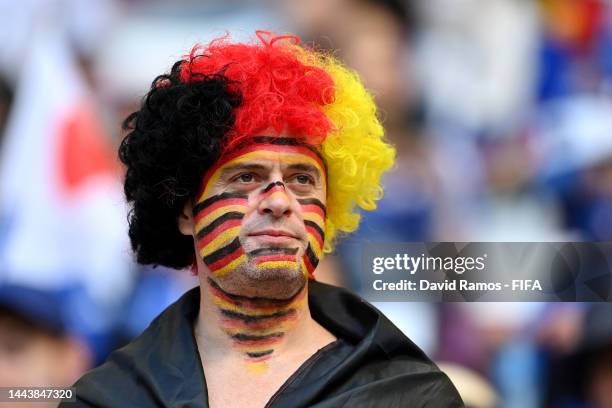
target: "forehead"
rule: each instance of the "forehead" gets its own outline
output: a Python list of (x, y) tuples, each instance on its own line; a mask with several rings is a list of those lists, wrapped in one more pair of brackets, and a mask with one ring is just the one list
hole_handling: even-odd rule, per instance
[(285, 145), (261, 143), (262, 144), (253, 144), (246, 147), (224, 155), (206, 172), (203, 178), (200, 192), (198, 195), (198, 200), (207, 196), (208, 191), (225, 171), (233, 167), (245, 166), (251, 164), (263, 164), (280, 162), (283, 165), (289, 166), (294, 165), (306, 165), (314, 168), (318, 170), (323, 180), (326, 174), (324, 162), (312, 147), (301, 145)]

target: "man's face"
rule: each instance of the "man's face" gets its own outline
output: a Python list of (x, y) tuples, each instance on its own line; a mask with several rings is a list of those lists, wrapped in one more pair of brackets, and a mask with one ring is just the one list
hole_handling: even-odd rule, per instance
[(224, 290), (231, 293), (257, 297), (287, 298), (296, 293), (305, 283), (308, 277), (314, 270), (322, 254), (325, 227), (326, 177), (324, 165), (318, 155), (306, 146), (273, 144), (254, 144), (224, 157), (205, 174), (193, 211), (195, 239), (199, 257), (210, 273), (206, 277), (213, 280)]

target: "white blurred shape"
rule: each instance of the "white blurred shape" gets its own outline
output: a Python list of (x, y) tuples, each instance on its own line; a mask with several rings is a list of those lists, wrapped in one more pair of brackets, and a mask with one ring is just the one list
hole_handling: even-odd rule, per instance
[(593, 166), (600, 162), (612, 157), (612, 103), (608, 96), (598, 95), (580, 95), (569, 98), (562, 98), (548, 103), (539, 119), (538, 127), (540, 137), (536, 140), (536, 149), (541, 159), (544, 173), (550, 177), (562, 173), (576, 171)]
[(27, 55), (20, 73), (15, 102), (7, 126), (0, 162), (0, 214), (7, 220), (0, 252), (0, 281), (50, 290), (73, 286), (83, 286), (96, 302), (111, 304), (118, 302), (127, 292), (131, 283), (126, 227), (126, 210), (117, 173), (112, 169), (113, 158), (100, 149), (106, 144), (88, 93), (62, 31), (47, 15), (32, 21), (33, 30), (28, 41)]
[(216, 15), (198, 16), (179, 18), (170, 16), (130, 15), (118, 23), (112, 33), (100, 46), (99, 52), (95, 57), (96, 74), (105, 93), (112, 99), (134, 99), (145, 94), (154, 78), (169, 71), (174, 62), (184, 57), (196, 43), (205, 44), (213, 39), (229, 34), (233, 41), (249, 42), (255, 40), (255, 31), (259, 29), (271, 31), (281, 35), (287, 32), (287, 24), (283, 22), (281, 17), (268, 11), (264, 6), (256, 9), (247, 7)]
[(373, 305), (377, 308), (412, 341), (424, 351), (428, 355), (434, 354), (438, 345), (436, 337), (436, 333), (438, 328), (438, 320), (435, 309), (430, 303), (420, 302), (374, 302)]
[(417, 42), (417, 70), (422, 83), (425, 100), (431, 112), (432, 120), (460, 124), (471, 129), (510, 127), (527, 113), (532, 99), (531, 91), (535, 80), (534, 63), (537, 53), (537, 35), (538, 25), (536, 4), (532, 2), (505, 0), (423, 0), (418, 3), (425, 27)]

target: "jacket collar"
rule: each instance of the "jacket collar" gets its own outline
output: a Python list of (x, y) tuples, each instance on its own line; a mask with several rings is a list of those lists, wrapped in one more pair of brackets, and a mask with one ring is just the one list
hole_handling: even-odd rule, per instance
[[(188, 402), (190, 407), (207, 407), (208, 396), (205, 379), (197, 346), (193, 331), (193, 324), (198, 314), (200, 302), (200, 288), (196, 287), (187, 292), (152, 323), (147, 332), (155, 337), (147, 351), (147, 372), (156, 375), (150, 381), (158, 396), (164, 403), (173, 406), (179, 406)], [(419, 359), (426, 358), (422, 351), (409, 340), (389, 321), (376, 309), (362, 299), (346, 290), (314, 281), (309, 281), (309, 306), (313, 318), (336, 336), (355, 346), (352, 361), (357, 361), (377, 355), (384, 358), (397, 354), (408, 354)], [(351, 367), (337, 367), (347, 369)]]

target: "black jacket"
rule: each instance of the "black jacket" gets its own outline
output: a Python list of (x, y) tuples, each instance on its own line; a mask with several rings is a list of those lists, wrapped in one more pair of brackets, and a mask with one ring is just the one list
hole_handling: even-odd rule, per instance
[[(318, 351), (294, 373), (268, 402), (267, 407), (326, 407), (463, 407), (463, 403), (451, 382), (429, 359), (380, 312), (358, 297), (343, 289), (315, 282), (309, 282), (309, 304), (313, 318), (339, 339)], [(193, 288), (156, 318), (142, 334), (127, 346), (112, 353), (106, 363), (86, 374), (75, 384), (77, 403), (63, 403), (62, 407), (88, 406), (103, 407), (208, 407), (207, 388), (192, 328), (199, 309), (199, 288)]]

